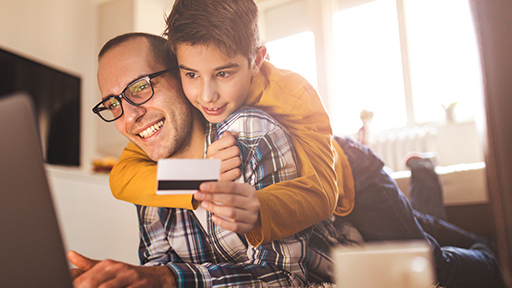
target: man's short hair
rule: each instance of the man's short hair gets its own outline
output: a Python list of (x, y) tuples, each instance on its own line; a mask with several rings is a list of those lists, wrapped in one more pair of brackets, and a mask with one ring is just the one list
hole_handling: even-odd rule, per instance
[(140, 38), (146, 39), (148, 41), (150, 48), (152, 60), (156, 63), (161, 63), (165, 68), (176, 69), (176, 72), (178, 67), (175, 54), (169, 49), (168, 43), (166, 39), (160, 36), (152, 34), (139, 32), (132, 32), (117, 36), (113, 38), (104, 44), (98, 55), (99, 60), (106, 53), (117, 46), (126, 42), (133, 39)]
[(168, 39), (171, 49), (176, 53), (176, 46), (180, 44), (197, 45), (213, 45), (222, 51), (225, 55), (232, 56), (239, 54), (249, 59), (250, 64), (257, 53), (260, 43), (258, 24), (258, 8), (253, 0), (176, 0), (170, 13), (166, 20), (167, 26), (165, 33)]

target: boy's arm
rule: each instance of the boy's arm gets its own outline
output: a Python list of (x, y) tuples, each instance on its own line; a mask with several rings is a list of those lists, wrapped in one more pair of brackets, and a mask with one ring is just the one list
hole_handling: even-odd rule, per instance
[(176, 195), (156, 195), (156, 176), (157, 164), (148, 157), (141, 149), (131, 142), (125, 148), (119, 160), (110, 173), (110, 186), (112, 193), (115, 198), (136, 204), (147, 206), (160, 207), (168, 207), (190, 209), (196, 209), (199, 204), (192, 200), (192, 194)]
[[(245, 104), (263, 109), (289, 130), (295, 150), (299, 166), (300, 178), (272, 185), (258, 192), (258, 197), (260, 204), (261, 227), (257, 227), (246, 236), (252, 245), (256, 245), (291, 235), (329, 217), (334, 211), (341, 215), (349, 213), (353, 207), (354, 201), (353, 185), (347, 192), (346, 177), (351, 174), (344, 171), (335, 171), (335, 160), (336, 155), (332, 143), (332, 132), (329, 117), (318, 94), (306, 80), (295, 73), (276, 69), (267, 62), (262, 66), (261, 75), (254, 79), (249, 97)], [(341, 157), (346, 160), (341, 150)], [(342, 166), (349, 168), (347, 164)]]
[[(334, 158), (333, 153), (326, 148), (331, 146), (327, 142), (316, 139), (317, 141), (308, 143), (293, 141), (296, 150), (301, 176), (293, 180), (277, 183), (267, 187), (257, 192), (257, 196), (260, 203), (260, 217), (261, 227), (256, 227), (249, 233), (245, 235), (252, 245), (257, 245), (285, 237), (295, 233), (326, 219), (332, 215), (337, 204), (338, 196), (338, 190), (333, 166), (333, 162), (329, 163), (331, 157)], [(309, 135), (308, 139), (304, 132), (303, 136), (307, 140), (319, 135)], [(309, 155), (315, 155), (315, 158), (309, 158)], [(292, 134), (292, 138), (297, 137)], [(314, 147), (304, 147), (310, 145)]]
[[(192, 199), (193, 194), (179, 195), (156, 195), (156, 171), (157, 165), (136, 145), (130, 142), (125, 148), (118, 162), (110, 173), (110, 185), (112, 193), (117, 199), (145, 206), (177, 208), (194, 209), (199, 205), (199, 202)], [(240, 171), (239, 167), (241, 163), (239, 155), (239, 150), (236, 144), (236, 135), (226, 133), (221, 139), (213, 143), (208, 149), (207, 158), (222, 159), (220, 181), (231, 181), (240, 176)]]
[[(278, 183), (256, 192), (260, 203), (260, 222), (246, 237), (253, 246), (273, 240), (274, 238), (285, 237), (286, 233), (294, 233), (295, 230), (301, 229), (302, 225), (307, 225), (308, 217), (312, 217), (323, 214), (316, 208), (321, 207), (323, 199), (308, 194), (309, 192), (314, 193), (315, 189), (322, 189), (306, 182), (315, 183), (318, 179), (311, 180), (311, 177), (306, 177), (302, 176), (293, 180)], [(340, 191), (335, 214), (343, 216), (348, 214), (352, 211), (354, 202), (354, 184), (351, 170), (347, 158), (340, 146), (333, 140), (335, 150), (334, 157), (335, 158), (334, 169), (340, 176), (336, 182)], [(297, 157), (298, 161), (302, 158), (298, 153)], [(315, 205), (316, 200), (321, 205)], [(280, 189), (280, 191), (274, 190), (272, 189)], [(301, 192), (301, 190), (308, 193)]]

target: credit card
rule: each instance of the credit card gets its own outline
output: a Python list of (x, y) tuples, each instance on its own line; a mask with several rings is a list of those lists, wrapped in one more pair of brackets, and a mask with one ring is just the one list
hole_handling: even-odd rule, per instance
[(218, 181), (220, 173), (221, 159), (159, 159), (157, 165), (157, 189), (156, 194), (161, 195), (184, 194), (191, 194), (198, 190), (201, 183), (205, 182)]

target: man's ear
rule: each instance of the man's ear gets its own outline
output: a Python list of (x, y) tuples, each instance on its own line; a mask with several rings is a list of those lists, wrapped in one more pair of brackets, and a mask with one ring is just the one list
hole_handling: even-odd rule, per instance
[(257, 76), (260, 70), (260, 69), (264, 62), (267, 52), (267, 50), (265, 46), (260, 46), (262, 47), (259, 47), (256, 55), (252, 64), (252, 77), (253, 77)]

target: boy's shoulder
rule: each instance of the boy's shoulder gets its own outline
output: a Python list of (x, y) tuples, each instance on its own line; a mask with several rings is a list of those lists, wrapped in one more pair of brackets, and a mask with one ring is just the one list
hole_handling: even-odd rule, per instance
[[(258, 106), (268, 102), (273, 104), (271, 105), (279, 105), (286, 104), (284, 102), (294, 99), (303, 99), (305, 100), (311, 98), (315, 99), (319, 98), (318, 94), (314, 88), (304, 77), (297, 73), (289, 70), (277, 68), (269, 62), (265, 61), (256, 77), (252, 80), (249, 96), (245, 103), (250, 106), (256, 105)], [(278, 101), (275, 103), (272, 101)]]
[(260, 70), (260, 76), (270, 84), (276, 84), (284, 89), (294, 89), (298, 86), (305, 86), (309, 87), (311, 85), (303, 76), (296, 72), (287, 69), (283, 69), (275, 67), (271, 62), (265, 61)]

